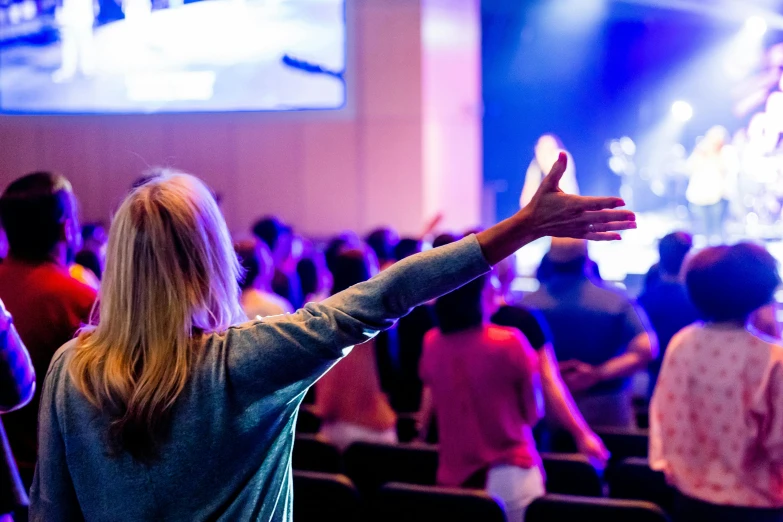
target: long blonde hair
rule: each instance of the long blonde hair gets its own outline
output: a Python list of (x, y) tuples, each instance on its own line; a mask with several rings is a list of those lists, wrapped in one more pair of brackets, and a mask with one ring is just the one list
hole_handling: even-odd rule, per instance
[(100, 292), (97, 324), (82, 330), (69, 366), (70, 375), (76, 387), (111, 420), (108, 439), (114, 451), (127, 451), (140, 461), (156, 457), (159, 444), (165, 436), (172, 406), (185, 387), (201, 348), (200, 336), (205, 332), (221, 331), (244, 318), (238, 300), (239, 265), (233, 250), (225, 222), (210, 191), (195, 177), (180, 173), (165, 173), (136, 188), (124, 201), (115, 215), (110, 231), (105, 274)]

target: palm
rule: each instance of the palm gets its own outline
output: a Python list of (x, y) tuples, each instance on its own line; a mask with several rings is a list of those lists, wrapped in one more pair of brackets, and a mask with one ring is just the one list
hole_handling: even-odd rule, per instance
[(588, 197), (566, 194), (558, 186), (567, 165), (567, 157), (562, 153), (544, 180), (530, 203), (525, 209), (540, 228), (544, 235), (594, 240), (612, 240), (621, 239), (617, 231), (636, 228), (634, 212), (615, 209), (625, 204), (621, 199), (612, 197)]

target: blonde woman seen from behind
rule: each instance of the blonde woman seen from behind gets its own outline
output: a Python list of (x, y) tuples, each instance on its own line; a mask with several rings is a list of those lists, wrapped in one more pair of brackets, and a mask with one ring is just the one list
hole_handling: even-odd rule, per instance
[(31, 493), (30, 520), (51, 522), (77, 520), (245, 520), (288, 521), (292, 519), (291, 458), (296, 412), (308, 388), (340, 359), (348, 347), (365, 342), (414, 307), (469, 282), (524, 245), (544, 235), (572, 236), (598, 240), (620, 239), (616, 231), (635, 227), (633, 213), (614, 209), (623, 204), (618, 198), (587, 198), (563, 194), (557, 186), (567, 161), (563, 154), (529, 206), (502, 223), (450, 245), (410, 257), (369, 280), (292, 314), (243, 323), (236, 282), (239, 270), (224, 221), (209, 190), (196, 178), (180, 174), (159, 176), (134, 189), (118, 209), (111, 231), (97, 323), (57, 352), (46, 376), (39, 413), (39, 460)]

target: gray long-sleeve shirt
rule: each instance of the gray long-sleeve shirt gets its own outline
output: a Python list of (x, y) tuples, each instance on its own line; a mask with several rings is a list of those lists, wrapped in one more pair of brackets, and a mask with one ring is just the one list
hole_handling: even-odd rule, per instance
[(474, 236), (461, 241), (408, 258), (375, 277), (317, 304), (309, 304), (298, 312), (241, 325), (208, 336), (205, 349), (173, 411), (170, 433), (157, 461), (148, 466), (135, 461), (127, 454), (109, 457), (106, 441), (109, 419), (92, 406), (71, 382), (67, 369), (74, 343), (68, 343), (55, 355), (46, 377), (39, 415), (39, 461), (31, 493), (30, 521), (139, 521), (143, 520), (202, 521), (291, 521), (292, 503), (290, 458), (297, 410), (307, 389), (341, 357), (347, 347), (364, 342), (416, 306), (463, 285), (490, 269)]

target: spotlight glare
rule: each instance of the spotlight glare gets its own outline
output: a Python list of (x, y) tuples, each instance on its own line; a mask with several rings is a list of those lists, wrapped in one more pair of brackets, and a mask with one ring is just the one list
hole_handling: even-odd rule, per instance
[(748, 18), (745, 22), (744, 29), (750, 34), (757, 36), (762, 36), (766, 33), (767, 29), (767, 23), (763, 17), (756, 15)]
[(680, 100), (674, 102), (671, 107), (671, 113), (675, 119), (683, 123), (688, 121), (692, 118), (693, 114), (693, 109), (691, 105), (687, 102)]

